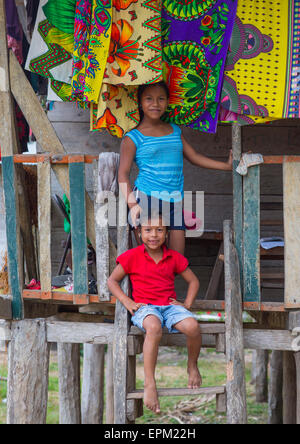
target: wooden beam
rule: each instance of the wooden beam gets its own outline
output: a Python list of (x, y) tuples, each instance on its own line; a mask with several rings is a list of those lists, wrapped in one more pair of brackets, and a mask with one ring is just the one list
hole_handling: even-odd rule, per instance
[(285, 260), (285, 288), (284, 297), (285, 305), (290, 308), (299, 306), (300, 302), (300, 275), (299, 271), (300, 263), (300, 222), (300, 195), (299, 191), (300, 183), (300, 163), (284, 163), (283, 168), (283, 181), (284, 203), (284, 227), (285, 249), (284, 262)]
[(57, 348), (58, 354), (59, 385), (59, 423), (68, 425), (73, 424), (81, 424), (80, 392), (80, 344), (59, 343)]
[[(128, 343), (128, 335), (130, 322), (129, 317), (129, 313), (125, 307), (117, 300), (116, 306), (114, 330), (114, 384), (114, 416), (115, 424), (125, 424), (128, 422), (127, 417), (127, 361), (128, 355), (127, 351)], [(120, 207), (118, 225), (118, 255), (119, 255), (128, 250), (128, 224), (124, 225), (124, 221), (127, 220), (127, 215), (123, 214), (122, 210), (126, 208), (120, 201)], [(129, 295), (129, 283), (127, 275), (121, 285), (125, 294)], [(124, 199), (121, 192), (118, 199)]]
[(98, 345), (84, 344), (83, 372), (82, 385), (81, 413), (82, 417), (82, 424), (103, 424), (104, 397), (104, 371), (105, 349), (105, 345)]
[[(223, 385), (218, 387), (203, 387), (195, 389), (181, 388), (168, 388), (158, 389), (158, 397), (171, 396), (197, 396), (204, 395), (219, 394), (223, 394), (227, 391)], [(127, 394), (127, 399), (143, 399), (144, 395), (144, 389), (139, 389)]]
[(260, 166), (255, 166), (248, 169), (248, 173), (244, 178), (244, 210), (243, 233), (243, 277), (244, 281), (243, 286), (243, 298), (244, 302), (260, 302), (261, 298), (260, 285)]
[(242, 312), (242, 300), (240, 284), (239, 262), (237, 252), (233, 243), (233, 237), (231, 221), (224, 221), (224, 254), (225, 276), (225, 293), (226, 315), (225, 323), (226, 327), (226, 347), (227, 379), (226, 389), (227, 397), (227, 420), (229, 424), (243, 424), (247, 423), (247, 412), (246, 393), (245, 372), (244, 349)]
[(87, 244), (86, 221), (85, 188), (85, 165), (83, 161), (82, 156), (78, 156), (77, 160), (74, 156), (70, 162), (69, 167), (70, 193), (71, 232), (72, 234), (72, 266), (74, 289), (74, 294), (81, 295), (86, 295), (88, 292), (88, 281), (87, 258)]
[(232, 123), (232, 140), (233, 162), (233, 221), (234, 237), (234, 241), (238, 256), (240, 268), (240, 274), (241, 282), (243, 282), (243, 180), (241, 175), (237, 173), (236, 169), (241, 159), (242, 151), (242, 130), (241, 126), (237, 123)]
[(46, 424), (48, 389), (48, 380), (49, 364), (50, 344), (47, 343), (45, 320), (38, 320), (25, 320), (12, 323), (11, 341), (9, 345), (9, 362), (8, 385), (7, 420), (8, 424)]
[(99, 190), (99, 177), (98, 162), (94, 161), (94, 197), (95, 195), (94, 204), (95, 224), (96, 234), (96, 250), (97, 272), (97, 286), (99, 298), (99, 301), (110, 301), (110, 293), (107, 284), (110, 272), (110, 251), (109, 234), (108, 211), (108, 200), (105, 196), (104, 192)]
[(44, 163), (39, 163), (37, 167), (38, 177), (38, 217), (39, 239), (39, 252), (40, 272), (40, 276), (42, 299), (51, 299), (51, 292), (52, 288), (51, 283), (51, 179), (50, 174), (51, 170), (49, 158), (45, 158)]
[(47, 321), (46, 325), (47, 327), (47, 338), (48, 342), (67, 343), (74, 343), (105, 344), (110, 344), (113, 340), (114, 324), (98, 323), (65, 322), (53, 321)]

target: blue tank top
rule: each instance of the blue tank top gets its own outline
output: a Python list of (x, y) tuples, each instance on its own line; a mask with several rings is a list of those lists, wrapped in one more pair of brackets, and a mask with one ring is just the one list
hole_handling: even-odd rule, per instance
[(134, 142), (136, 149), (135, 161), (139, 169), (139, 173), (134, 185), (141, 191), (149, 196), (153, 196), (165, 201), (172, 201), (177, 202), (183, 199), (184, 176), (183, 178), (183, 146), (181, 136), (181, 130), (176, 124), (171, 124), (173, 129), (172, 133), (168, 135), (160, 137), (144, 136), (139, 130), (135, 129), (126, 134)]

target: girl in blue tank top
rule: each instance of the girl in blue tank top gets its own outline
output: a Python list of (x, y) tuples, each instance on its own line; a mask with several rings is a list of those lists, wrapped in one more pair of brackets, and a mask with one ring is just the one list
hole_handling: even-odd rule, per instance
[[(179, 126), (166, 123), (161, 120), (168, 106), (169, 93), (167, 85), (163, 82), (150, 85), (141, 85), (138, 90), (138, 98), (140, 117), (140, 123), (137, 128), (127, 133), (122, 142), (121, 147), (120, 165), (118, 178), (121, 191), (129, 205), (131, 226), (136, 227), (141, 213), (146, 211), (150, 212), (152, 208), (159, 209), (169, 227), (169, 248), (184, 254), (185, 242), (185, 228), (182, 207), (184, 181), (183, 174), (183, 157), (195, 165), (203, 168), (232, 171), (232, 155), (231, 151), (227, 162), (222, 162), (211, 159), (195, 151), (184, 138)], [(139, 171), (133, 190), (130, 181), (130, 173), (134, 161)]]

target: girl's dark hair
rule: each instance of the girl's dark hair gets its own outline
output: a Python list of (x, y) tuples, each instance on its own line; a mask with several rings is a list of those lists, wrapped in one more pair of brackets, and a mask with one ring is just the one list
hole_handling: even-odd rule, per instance
[(140, 121), (141, 123), (144, 117), (144, 113), (142, 109), (141, 100), (142, 100), (142, 96), (147, 89), (154, 86), (158, 86), (162, 87), (165, 90), (168, 100), (170, 96), (169, 91), (167, 84), (163, 81), (160, 81), (160, 82), (152, 84), (144, 84), (139, 86), (138, 89), (137, 94), (138, 102), (138, 106), (140, 117)]

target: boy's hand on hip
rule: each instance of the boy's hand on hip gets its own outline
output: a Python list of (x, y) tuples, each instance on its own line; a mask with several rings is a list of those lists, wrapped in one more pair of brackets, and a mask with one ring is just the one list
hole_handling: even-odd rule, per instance
[(178, 301), (175, 299), (169, 299), (171, 300), (170, 305), (177, 305), (182, 306), (187, 309), (189, 310), (190, 308), (190, 306), (189, 306), (184, 303), (182, 303)]
[(142, 306), (143, 306), (147, 305), (143, 303), (136, 303), (132, 300), (129, 301), (125, 303), (127, 304), (124, 304), (126, 308), (130, 313), (133, 316), (138, 309)]

